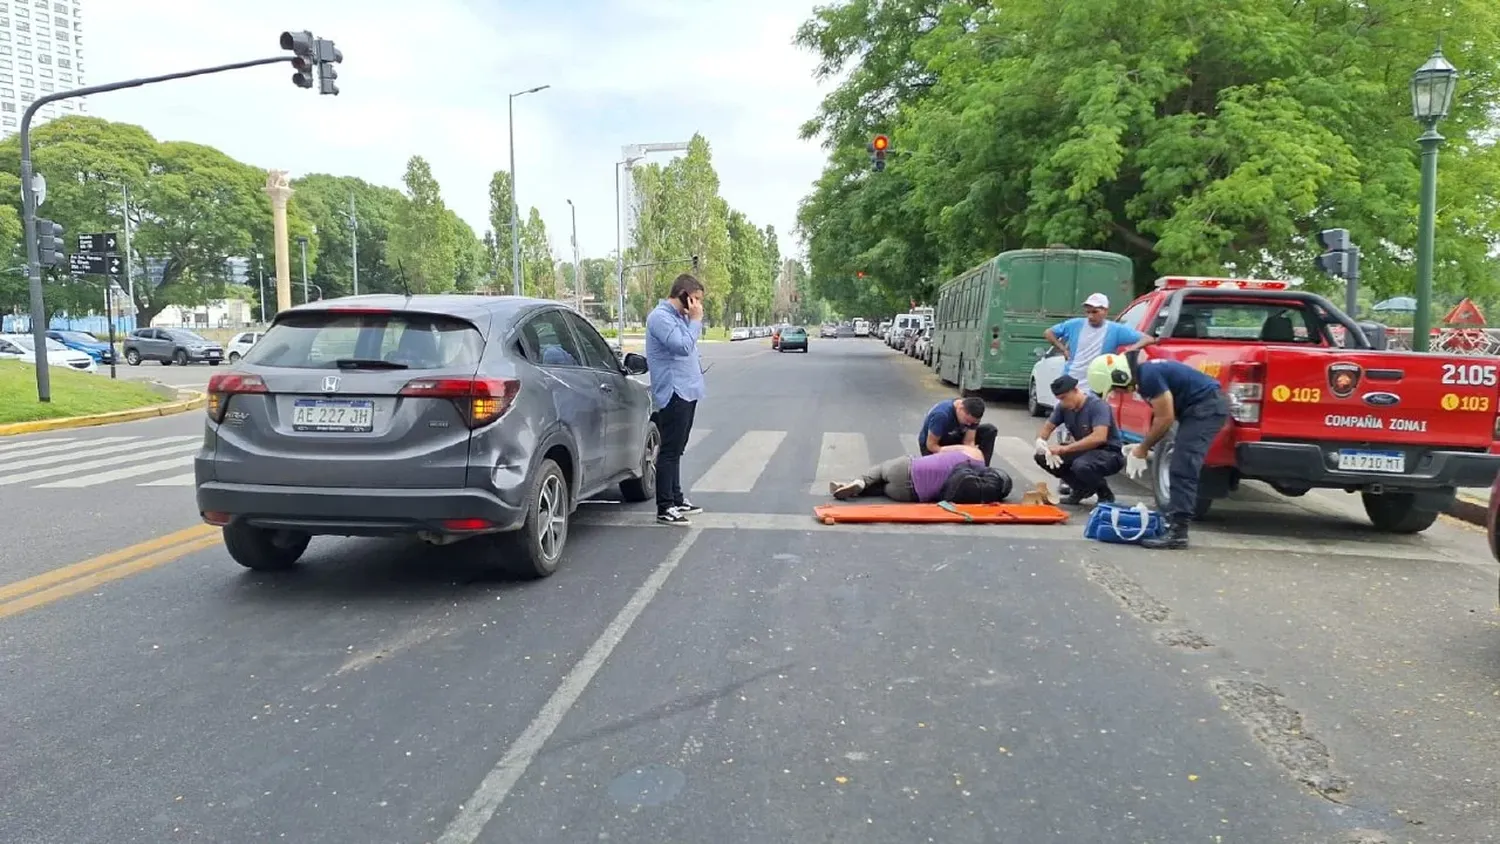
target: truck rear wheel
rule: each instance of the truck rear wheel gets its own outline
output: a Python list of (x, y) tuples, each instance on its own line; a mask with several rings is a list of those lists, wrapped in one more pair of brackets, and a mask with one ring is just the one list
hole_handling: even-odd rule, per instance
[[(1169, 514), (1170, 494), (1170, 466), (1176, 431), (1155, 447), (1149, 456), (1147, 472), (1150, 487), (1156, 503), (1156, 509), (1164, 515)], [(1214, 499), (1210, 493), (1223, 485), (1220, 475), (1221, 469), (1205, 468), (1200, 471), (1199, 493), (1195, 503), (1193, 516), (1195, 520), (1203, 518), (1211, 509)]]
[(1361, 496), (1366, 513), (1377, 531), (1398, 534), (1413, 534), (1422, 532), (1433, 525), (1440, 513), (1436, 511), (1417, 509), (1416, 504), (1416, 494), (1408, 492), (1389, 492), (1377, 495), (1362, 491)]

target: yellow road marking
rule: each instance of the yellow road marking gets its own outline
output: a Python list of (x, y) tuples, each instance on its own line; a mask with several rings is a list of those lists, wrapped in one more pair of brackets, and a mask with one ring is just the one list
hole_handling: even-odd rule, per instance
[(96, 586), (159, 566), (220, 543), (222, 539), (220, 529), (209, 525), (200, 525), (99, 556), (0, 587), (0, 619), (91, 589)]

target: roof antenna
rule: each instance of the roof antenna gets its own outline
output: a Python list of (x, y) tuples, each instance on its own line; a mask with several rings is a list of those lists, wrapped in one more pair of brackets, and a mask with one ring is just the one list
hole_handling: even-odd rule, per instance
[(404, 271), (404, 267), (402, 262), (398, 260), (398, 277), (401, 282), (403, 290), (408, 298), (412, 298), (412, 294), (409, 288), (406, 275)]

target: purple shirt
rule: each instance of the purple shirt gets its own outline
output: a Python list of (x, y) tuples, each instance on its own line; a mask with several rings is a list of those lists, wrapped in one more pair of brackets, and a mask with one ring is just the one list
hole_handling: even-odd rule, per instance
[(955, 467), (967, 463), (983, 469), (983, 463), (960, 451), (956, 450), (915, 457), (911, 461), (911, 480), (918, 502), (930, 502), (938, 500), (944, 484)]

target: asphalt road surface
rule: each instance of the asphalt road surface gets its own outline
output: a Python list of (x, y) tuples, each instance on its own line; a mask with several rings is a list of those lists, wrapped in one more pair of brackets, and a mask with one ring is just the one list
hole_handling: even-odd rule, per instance
[[(932, 402), (950, 395), (924, 367), (872, 340), (814, 341), (809, 355), (772, 353), (764, 340), (705, 346), (710, 391), (683, 467), (690, 497), (710, 510), (687, 529), (653, 525), (651, 508), (592, 502), (580, 510), (564, 568), (546, 582), (498, 580), (451, 546), (317, 539), (297, 571), (272, 577), (243, 571), (196, 517), (188, 463), (203, 424), (198, 414), (0, 442), (0, 840), (9, 844), (118, 844), (173, 841), (456, 842), (1475, 842), (1496, 840), (1500, 685), (1495, 569), (1481, 533), (1447, 519), (1419, 538), (1374, 536), (1351, 496), (1318, 494), (1290, 500), (1249, 489), (1197, 528), (1192, 551), (1166, 554), (1083, 541), (1082, 522), (1050, 527), (821, 527), (810, 516), (829, 480), (913, 447), (918, 420)], [(986, 415), (1002, 427), (1001, 461), (1024, 483), (1036, 420), (999, 403)]]

